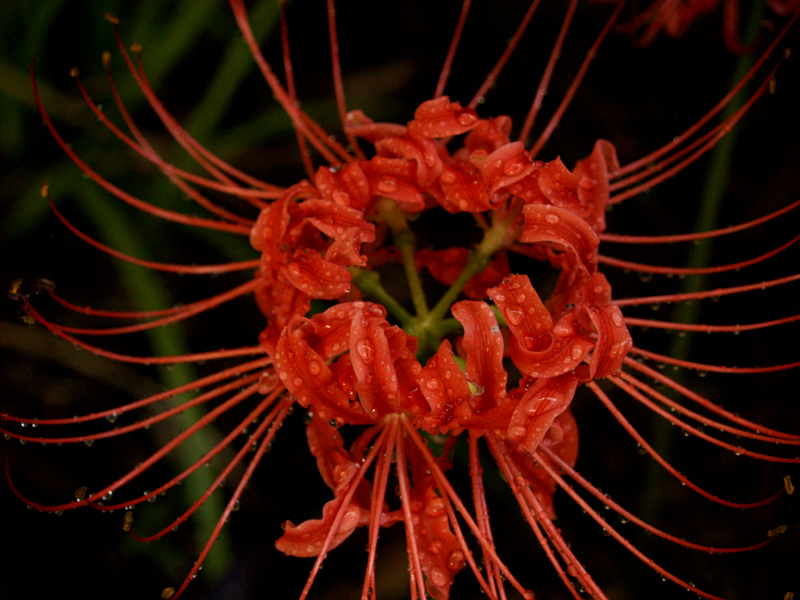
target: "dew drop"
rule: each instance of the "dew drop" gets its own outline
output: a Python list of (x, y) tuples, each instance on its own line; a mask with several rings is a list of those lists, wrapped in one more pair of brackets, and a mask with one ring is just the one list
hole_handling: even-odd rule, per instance
[(471, 126), (477, 122), (478, 118), (472, 110), (468, 109), (463, 109), (457, 114), (456, 119), (459, 125), (466, 127)]
[(439, 498), (435, 498), (426, 504), (425, 511), (429, 516), (435, 517), (440, 515), (444, 512), (446, 507), (444, 500)]
[(506, 311), (505, 317), (511, 324), (515, 325), (519, 325), (522, 321), (524, 316), (522, 311), (518, 308), (513, 308)]
[(392, 178), (386, 177), (380, 180), (377, 185), (378, 191), (382, 193), (392, 193), (396, 192), (398, 188), (398, 184), (396, 180)]
[(367, 340), (359, 340), (356, 344), (356, 349), (359, 356), (366, 362), (371, 362), (374, 358), (374, 349), (371, 343)]

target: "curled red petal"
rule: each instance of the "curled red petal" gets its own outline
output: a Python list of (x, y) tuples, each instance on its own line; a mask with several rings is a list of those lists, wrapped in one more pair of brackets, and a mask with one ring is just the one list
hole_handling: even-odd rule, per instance
[(374, 156), (370, 162), (363, 165), (363, 170), (370, 183), (371, 195), (389, 198), (396, 201), (402, 210), (410, 212), (418, 212), (425, 208), (424, 197), (416, 182), (416, 171), (414, 162), (399, 158), (391, 158), (379, 156)]
[(401, 137), (406, 134), (407, 128), (402, 125), (391, 123), (376, 123), (368, 117), (360, 110), (355, 110), (347, 113), (344, 128), (347, 133), (363, 138), (373, 144), (378, 140), (387, 137)]
[(558, 377), (537, 379), (524, 393), (511, 416), (508, 429), (508, 439), (522, 444), (529, 453), (534, 453), (558, 416), (569, 407), (578, 385), (578, 377), (570, 373)]
[(599, 233), (605, 231), (605, 212), (610, 202), (610, 189), (609, 184), (610, 174), (620, 168), (614, 146), (606, 140), (597, 140), (592, 153), (589, 157), (577, 162), (573, 172), (579, 178), (577, 192), (582, 214), (592, 228)]
[(317, 252), (313, 250), (306, 251), (298, 250), (293, 253), (292, 261), (281, 271), (289, 282), (297, 288), (312, 298), (327, 299), (337, 299), (349, 291), (351, 284), (351, 276), (349, 271), (343, 266), (327, 261)]
[(482, 161), (482, 172), (488, 193), (492, 195), (502, 188), (506, 188), (522, 180), (537, 171), (538, 167), (531, 160), (522, 142), (512, 142), (495, 150)]
[(468, 133), (464, 140), (464, 147), (470, 153), (480, 149), (489, 154), (500, 147), (510, 143), (510, 135), (512, 123), (511, 118), (507, 116), (501, 116), (481, 121)]
[(537, 185), (544, 196), (550, 204), (584, 216), (578, 196), (578, 183), (580, 178), (569, 170), (560, 159), (560, 157), (544, 164), (537, 175)]
[(392, 411), (400, 400), (398, 393), (398, 380), (393, 363), (388, 340), (384, 329), (389, 324), (382, 318), (377, 318), (360, 309), (354, 313), (350, 331), (350, 357), (357, 380), (356, 387), (362, 407), (371, 418), (376, 419)]
[(429, 359), (419, 375), (419, 388), (428, 404), (430, 412), (420, 421), (422, 429), (431, 433), (447, 433), (473, 414), (469, 401), (472, 394), (467, 377), (455, 360), (450, 342), (445, 340), (441, 344), (435, 355)]
[(276, 346), (274, 358), (276, 372), (290, 394), (294, 396), (302, 407), (316, 406), (348, 406), (348, 398), (335, 384), (331, 371), (326, 362), (308, 343), (291, 332), (292, 327), (287, 327), (281, 335)]
[(432, 140), (425, 138), (408, 136), (403, 138), (395, 137), (382, 139), (376, 142), (376, 149), (379, 154), (386, 156), (397, 157), (416, 162), (416, 183), (423, 188), (430, 186), (442, 171), (443, 163), (436, 146)]
[(501, 284), (486, 291), (503, 315), (514, 337), (521, 343), (523, 347), (531, 351), (538, 351), (548, 348), (551, 342), (549, 334), (553, 327), (553, 319), (526, 275), (514, 275), (506, 278)]
[(299, 198), (312, 198), (316, 196), (316, 190), (305, 181), (288, 189), (280, 198), (261, 210), (255, 224), (251, 230), (250, 237), (251, 246), (258, 251), (263, 252), (282, 242), (286, 236), (292, 213), (295, 209), (295, 201)]
[[(343, 440), (336, 430), (314, 413), (306, 428), (310, 450), (317, 460), (317, 464), (324, 481), (335, 493), (335, 498), (324, 505), (322, 519), (310, 519), (297, 526), (288, 521), (284, 525), (284, 533), (276, 542), (276, 548), (287, 555), (305, 557), (318, 556), (329, 536), (337, 515), (342, 509), (342, 504), (354, 478), (360, 470), (360, 465), (344, 448)], [(369, 520), (369, 509), (370, 487), (367, 481), (362, 478), (354, 495), (344, 510), (343, 515), (328, 545), (328, 550), (333, 549), (344, 541), (358, 526), (367, 524)]]
[[(275, 543), (276, 548), (288, 556), (307, 557), (317, 556), (321, 550), (329, 534), (336, 516), (342, 503), (342, 497), (338, 496), (324, 505), (322, 519), (310, 519), (298, 525), (294, 525), (291, 521), (286, 521), (283, 526), (285, 532)], [(369, 511), (351, 503), (346, 509), (337, 529), (328, 546), (328, 550), (335, 548), (351, 535), (357, 526), (367, 523)], [(350, 479), (358, 470), (354, 465), (348, 474)]]
[(524, 219), (523, 231), (519, 239), (523, 243), (536, 243), (547, 242), (555, 244), (564, 248), (572, 258), (577, 266), (587, 275), (591, 275), (597, 270), (597, 250), (599, 243), (598, 236), (585, 220), (567, 210), (555, 206), (536, 204), (526, 204), (523, 209)]
[(314, 199), (309, 199), (299, 204), (305, 218), (324, 234), (331, 238), (336, 238), (342, 235), (349, 229), (356, 229), (359, 233), (359, 242), (373, 242), (375, 238), (375, 226), (365, 221), (363, 211), (340, 204), (330, 200)]
[(590, 370), (589, 375), (592, 379), (618, 375), (622, 367), (623, 360), (633, 345), (631, 336), (625, 324), (620, 309), (615, 304), (596, 307), (588, 307), (587, 311), (598, 335), (597, 341), (589, 362)]
[(477, 387), (478, 391), (470, 400), (475, 413), (479, 413), (498, 405), (506, 394), (507, 374), (502, 364), (504, 349), (503, 337), (493, 312), (487, 303), (475, 301), (462, 301), (453, 305), (451, 311), (454, 317), (462, 324), (464, 331), (462, 345), (466, 353), (466, 378)]
[(538, 351), (528, 349), (524, 342), (513, 336), (509, 342), (511, 359), (520, 371), (527, 376), (538, 378), (547, 378), (560, 376), (572, 372), (581, 364), (595, 345), (595, 343), (582, 328), (579, 314), (572, 311), (565, 314), (554, 324), (552, 332), (548, 333), (551, 342), (545, 349)]
[(335, 239), (328, 248), (324, 257), (326, 261), (339, 265), (350, 266), (366, 266), (367, 262), (367, 257), (361, 253), (362, 232), (355, 228), (349, 228)]
[(466, 161), (454, 161), (444, 166), (438, 181), (442, 192), (442, 196), (439, 202), (442, 207), (452, 214), (459, 212), (482, 212), (492, 209), (493, 205), (479, 168)]
[(424, 102), (415, 111), (414, 120), (408, 124), (408, 130), (413, 135), (428, 138), (442, 138), (465, 133), (474, 127), (479, 121), (477, 113), (472, 109), (463, 107), (457, 102), (451, 102), (447, 96), (441, 96), (435, 99)]
[(354, 161), (335, 171), (328, 167), (320, 167), (314, 177), (315, 186), (323, 197), (340, 205), (355, 208), (363, 211), (370, 204), (372, 197), (369, 184), (365, 175), (358, 162)]

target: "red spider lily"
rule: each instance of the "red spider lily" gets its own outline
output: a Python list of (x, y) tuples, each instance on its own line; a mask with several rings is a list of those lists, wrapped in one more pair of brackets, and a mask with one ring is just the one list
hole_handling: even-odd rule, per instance
[[(607, 598), (555, 525), (554, 493), (560, 488), (627, 549), (666, 578), (688, 588), (690, 584), (644, 555), (574, 488), (574, 484), (626, 519), (678, 545), (716, 553), (739, 552), (763, 546), (770, 538), (742, 547), (714, 547), (684, 540), (649, 524), (606, 496), (575, 470), (578, 451), (577, 425), (570, 408), (579, 386), (585, 386), (647, 453), (684, 484), (715, 503), (742, 508), (761, 506), (774, 498), (744, 503), (721, 499), (680, 474), (638, 431), (599, 383), (600, 379), (690, 434), (738, 454), (775, 462), (798, 463), (793, 450), (800, 437), (751, 423), (659, 372), (659, 364), (730, 373), (765, 373), (799, 366), (798, 360), (765, 367), (727, 367), (660, 355), (633, 344), (629, 326), (713, 332), (759, 330), (796, 321), (800, 315), (735, 325), (687, 324), (626, 316), (621, 307), (734, 295), (795, 282), (798, 274), (713, 290), (616, 299), (600, 265), (673, 275), (727, 272), (762, 262), (790, 247), (800, 236), (749, 260), (705, 268), (657, 266), (600, 255), (600, 243), (657, 244), (706, 239), (745, 231), (789, 213), (799, 202), (738, 226), (686, 235), (625, 236), (606, 233), (605, 210), (681, 171), (716, 144), (767, 89), (777, 66), (766, 65), (784, 34), (778, 36), (741, 83), (684, 134), (642, 159), (621, 166), (612, 143), (602, 140), (570, 170), (561, 160), (539, 158), (603, 39), (612, 28), (622, 4), (608, 17), (551, 121), (530, 146), (526, 144), (576, 4), (572, 3), (533, 103), (516, 141), (509, 117), (480, 118), (477, 101), (504, 69), (505, 53), (467, 107), (442, 94), (460, 34), (456, 34), (434, 98), (420, 103), (408, 125), (375, 123), (360, 111), (347, 112), (340, 78), (333, 1), (328, 7), (337, 102), (349, 148), (332, 138), (297, 105), (290, 67), (283, 84), (256, 45), (243, 2), (230, 0), (236, 21), (274, 96), (291, 119), (305, 154), (308, 179), (285, 189), (257, 181), (217, 158), (190, 136), (166, 110), (149, 85), (138, 51), (131, 57), (117, 32), (121, 53), (133, 77), (168, 131), (209, 174), (199, 177), (164, 161), (133, 122), (118, 96), (106, 59), (113, 94), (129, 134), (112, 123), (75, 78), (87, 105), (118, 138), (155, 165), (213, 217), (201, 218), (158, 208), (119, 189), (82, 160), (59, 135), (36, 93), (42, 117), (59, 145), (88, 177), (120, 200), (168, 221), (247, 236), (260, 257), (240, 263), (188, 266), (143, 261), (104, 246), (76, 228), (53, 206), (58, 219), (81, 238), (110, 255), (155, 269), (188, 274), (255, 270), (255, 277), (228, 292), (186, 305), (148, 313), (118, 313), (78, 307), (61, 298), (47, 280), (36, 285), (64, 307), (89, 316), (139, 318), (145, 322), (122, 327), (90, 328), (61, 325), (42, 315), (19, 283), (10, 290), (32, 320), (79, 347), (116, 360), (148, 364), (250, 358), (192, 383), (130, 404), (75, 418), (35, 420), (37, 427), (75, 427), (151, 407), (187, 391), (199, 392), (196, 398), (124, 426), (93, 433), (27, 435), (13, 426), (35, 424), (31, 418), (3, 414), (3, 434), (27, 442), (86, 443), (142, 429), (198, 405), (208, 405), (208, 414), (116, 481), (56, 506), (24, 500), (39, 510), (59, 511), (87, 505), (105, 511), (131, 508), (168, 490), (216, 456), (233, 448), (243, 429), (255, 427), (208, 491), (176, 520), (144, 540), (157, 539), (188, 518), (231, 475), (240, 479), (209, 541), (179, 590), (165, 589), (164, 597), (178, 597), (195, 575), (261, 459), (296, 402), (306, 411), (306, 433), (321, 476), (335, 497), (323, 505), (321, 518), (286, 524), (276, 547), (288, 555), (318, 557), (300, 597), (306, 597), (327, 555), (364, 525), (369, 540), (362, 598), (376, 598), (377, 547), (381, 529), (402, 522), (406, 534), (411, 597), (448, 599), (455, 575), (468, 567), (489, 598), (506, 598), (509, 586), (526, 598), (533, 597), (525, 577), (513, 572), (493, 533), (480, 453), (485, 446), (511, 491), (526, 522), (568, 590), (576, 599), (583, 588), (595, 599)], [(253, 346), (170, 357), (134, 357), (84, 341), (87, 336), (121, 335), (181, 321), (251, 293), (268, 323)], [(208, 424), (243, 405), (246, 415), (196, 463), (157, 488), (135, 498), (111, 504), (109, 499)], [(413, 219), (437, 212), (471, 217), (478, 243), (429, 250), (416, 245)], [(451, 481), (454, 448), (467, 444), (472, 506), (464, 502)], [(543, 261), (559, 273), (553, 292), (544, 297), (522, 266), (529, 261)], [(401, 265), (406, 274), (410, 303), (397, 301), (383, 283), (386, 266)], [(207, 199), (204, 189), (232, 195), (249, 203), (257, 217), (239, 216)], [(715, 124), (711, 123), (757, 73), (761, 83), (743, 107)], [(725, 435), (787, 447), (787, 455), (742, 447)], [(433, 305), (418, 270), (422, 267), (445, 289)], [(508, 44), (510, 55), (526, 28), (536, 2)], [(283, 38), (283, 58), (289, 65), (288, 37)], [(310, 154), (325, 164), (315, 169)], [(354, 438), (347, 445), (340, 427)], [(469, 11), (466, 1), (458, 31)], [(720, 597), (695, 588), (702, 597)]]
[[(637, 35), (637, 42), (642, 45), (649, 45), (662, 31), (672, 37), (681, 37), (692, 23), (705, 15), (717, 11), (721, 3), (723, 7), (723, 34), (726, 47), (733, 52), (741, 54), (748, 51), (748, 47), (742, 44), (739, 30), (740, 12), (740, 4), (738, 0), (669, 0), (657, 0), (619, 29)], [(769, 0), (765, 3), (776, 16), (788, 16), (798, 11), (800, 4), (795, 0)]]

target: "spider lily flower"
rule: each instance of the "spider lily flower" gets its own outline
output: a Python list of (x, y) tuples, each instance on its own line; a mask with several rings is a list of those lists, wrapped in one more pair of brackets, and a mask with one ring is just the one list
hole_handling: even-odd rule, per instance
[[(733, 52), (741, 54), (748, 51), (748, 46), (742, 44), (739, 30), (740, 14), (740, 4), (738, 0), (693, 0), (686, 2), (671, 0), (656, 0), (644, 10), (633, 17), (631, 21), (621, 26), (620, 30), (637, 35), (637, 44), (648, 45), (662, 32), (671, 37), (681, 37), (693, 22), (710, 13), (717, 11), (722, 3), (723, 19), (723, 34), (726, 47)], [(768, 0), (766, 4), (774, 15), (786, 17), (797, 11), (800, 6), (796, 0)]]
[[(51, 281), (39, 281), (35, 288), (66, 309), (89, 317), (134, 319), (134, 325), (95, 328), (61, 324), (42, 314), (39, 300), (17, 281), (9, 291), (30, 319), (77, 346), (110, 359), (141, 364), (223, 361), (228, 365), (189, 384), (121, 406), (72, 418), (40, 418), (2, 413), (2, 434), (25, 442), (84, 443), (125, 435), (165, 421), (195, 406), (206, 406), (206, 414), (120, 478), (54, 506), (36, 502), (14, 483), (13, 464), (5, 467), (15, 494), (40, 511), (61, 511), (88, 506), (104, 511), (125, 509), (124, 529), (143, 541), (158, 539), (189, 518), (228, 479), (239, 478), (214, 530), (183, 584), (163, 590), (163, 598), (183, 595), (295, 404), (304, 410), (308, 445), (322, 479), (334, 496), (320, 500), (321, 517), (294, 523), (287, 514), (276, 548), (287, 555), (316, 558), (300, 597), (307, 598), (328, 554), (364, 527), (368, 538), (361, 598), (377, 598), (379, 538), (384, 527), (405, 529), (411, 598), (449, 599), (456, 576), (468, 570), (489, 598), (535, 597), (535, 582), (510, 566), (509, 551), (495, 541), (485, 457), (507, 486), (530, 532), (530, 547), (540, 546), (568, 593), (578, 598), (581, 589), (597, 600), (608, 598), (555, 523), (557, 497), (568, 496), (625, 549), (664, 577), (709, 599), (722, 596), (699, 588), (647, 556), (597, 509), (597, 502), (650, 533), (688, 549), (722, 554), (756, 550), (775, 536), (723, 547), (689, 540), (654, 526), (607, 496), (577, 470), (579, 424), (571, 409), (581, 388), (608, 411), (640, 448), (686, 487), (712, 502), (732, 508), (756, 508), (793, 489), (790, 478), (765, 499), (723, 499), (676, 469), (618, 406), (618, 396), (633, 400), (686, 433), (731, 452), (774, 463), (796, 464), (800, 436), (750, 422), (662, 371), (665, 366), (732, 374), (766, 374), (798, 367), (798, 359), (767, 366), (726, 366), (657, 353), (635, 339), (636, 328), (708, 332), (763, 331), (800, 320), (798, 313), (739, 324), (688, 323), (638, 317), (627, 308), (744, 295), (757, 289), (788, 288), (800, 275), (790, 274), (708, 290), (617, 297), (603, 269), (626, 269), (645, 274), (698, 275), (735, 272), (791, 249), (800, 235), (749, 259), (706, 267), (661, 266), (607, 255), (605, 247), (670, 244), (737, 235), (793, 214), (800, 201), (732, 227), (675, 235), (626, 235), (607, 232), (606, 212), (611, 206), (648, 191), (710, 151), (768, 89), (779, 63), (777, 48), (791, 24), (787, 24), (736, 87), (683, 134), (641, 159), (621, 165), (612, 141), (597, 140), (588, 155), (570, 168), (545, 148), (623, 6), (619, 3), (602, 26), (549, 123), (527, 144), (576, 7), (571, 3), (529, 110), (516, 136), (510, 116), (482, 117), (480, 103), (525, 35), (538, 2), (533, 3), (476, 95), (463, 105), (444, 94), (471, 3), (465, 3), (433, 97), (420, 102), (406, 124), (375, 122), (360, 110), (347, 111), (341, 76), (334, 3), (328, 1), (328, 22), (337, 106), (347, 145), (330, 136), (297, 102), (285, 20), (282, 41), (285, 82), (276, 75), (254, 38), (244, 2), (230, 0), (234, 18), (267, 84), (295, 127), (308, 178), (285, 188), (261, 182), (216, 157), (181, 127), (150, 87), (138, 47), (130, 55), (114, 22), (119, 50), (130, 73), (164, 126), (207, 174), (198, 176), (164, 160), (132, 119), (116, 90), (108, 56), (104, 59), (114, 100), (127, 132), (101, 111), (75, 72), (77, 88), (91, 111), (119, 140), (156, 166), (192, 200), (211, 213), (203, 217), (162, 209), (117, 187), (74, 151), (53, 124), (32, 80), (39, 110), (52, 136), (84, 174), (114, 197), (160, 219), (249, 239), (255, 258), (237, 263), (182, 265), (142, 260), (106, 246), (84, 233), (53, 205), (56, 216), (77, 236), (109, 255), (156, 270), (193, 275), (240, 271), (254, 275), (225, 293), (159, 311), (123, 313), (77, 306), (57, 294)], [(130, 334), (185, 320), (251, 295), (266, 321), (250, 346), (177, 356), (141, 357), (110, 350), (91, 338)], [(228, 460), (213, 484), (182, 514), (153, 535), (142, 535), (131, 518), (132, 508), (173, 488), (214, 458)], [(119, 500), (136, 481), (200, 430), (231, 414), (240, 415), (227, 432), (194, 463), (147, 493)], [(463, 241), (426, 247), (417, 224), (427, 219), (438, 227), (463, 227)], [(209, 190), (240, 199), (252, 209), (241, 216), (207, 198)], [(465, 447), (471, 503), (461, 496), (454, 482)], [(557, 274), (549, 294), (532, 273), (541, 262)], [(742, 107), (720, 117), (750, 79), (757, 83)], [(131, 423), (97, 431), (80, 428), (131, 414)], [(404, 271), (408, 294), (396, 298), (388, 280)], [(189, 390), (197, 395), (173, 407), (168, 401)]]

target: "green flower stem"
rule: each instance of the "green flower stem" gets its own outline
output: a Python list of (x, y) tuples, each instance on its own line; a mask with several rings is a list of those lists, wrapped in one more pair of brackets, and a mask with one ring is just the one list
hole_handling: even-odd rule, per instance
[(393, 200), (381, 199), (377, 205), (377, 218), (388, 225), (392, 231), (395, 244), (402, 256), (407, 281), (413, 304), (418, 318), (425, 320), (429, 311), (422, 284), (415, 262), (415, 236), (409, 228), (405, 215), (397, 206)]
[[(83, 185), (74, 193), (82, 213), (91, 221), (103, 242), (121, 251), (135, 256), (146, 257), (145, 245), (115, 202), (111, 201), (93, 185)], [(116, 268), (121, 282), (131, 297), (133, 304), (145, 310), (173, 305), (158, 274), (152, 271), (124, 262), (116, 262)], [(215, 426), (210, 426), (195, 433), (169, 455), (175, 471), (182, 471), (190, 466), (222, 438)], [(202, 548), (210, 536), (224, 507), (221, 494), (212, 494), (192, 518), (197, 548)], [(149, 329), (147, 335), (155, 356), (179, 355), (188, 353), (181, 328), (174, 325), (168, 328)], [(223, 529), (214, 546), (203, 564), (205, 574), (217, 581), (230, 563), (233, 550), (227, 529)], [(186, 502), (191, 504), (207, 490), (217, 475), (216, 468), (199, 470), (178, 489), (184, 494)], [(160, 371), (161, 378), (169, 389), (197, 380), (197, 375), (190, 364), (179, 363)], [(177, 432), (189, 427), (203, 416), (204, 412), (200, 407), (194, 407), (172, 417), (171, 422)], [(186, 400), (186, 394), (173, 398), (174, 405)]]
[(388, 312), (399, 320), (404, 328), (410, 325), (414, 320), (414, 316), (405, 309), (380, 283), (380, 275), (376, 272), (352, 266), (349, 270), (351, 274), (353, 283), (365, 294), (375, 299), (379, 302), (386, 308)]
[(420, 323), (419, 328), (423, 330), (433, 329), (437, 331), (446, 313), (454, 303), (468, 281), (486, 267), (496, 252), (508, 246), (516, 240), (519, 234), (518, 227), (514, 227), (514, 222), (517, 218), (521, 209), (521, 204), (516, 209), (512, 210), (501, 220), (497, 221), (487, 230), (481, 243), (472, 251), (467, 260), (465, 267), (457, 279), (446, 292), (424, 320)]
[[(718, 142), (711, 153), (702, 196), (695, 224), (694, 231), (708, 231), (718, 226), (718, 218), (728, 186), (729, 176), (736, 147), (738, 129), (734, 128)], [(648, 491), (642, 494), (638, 515), (647, 522), (654, 522), (667, 502), (668, 487), (664, 483), (668, 476), (652, 460), (644, 475), (640, 489)], [(663, 419), (656, 419), (651, 426), (649, 438), (654, 449), (669, 463), (674, 452), (675, 440), (670, 423)], [(711, 264), (713, 240), (705, 239), (692, 246), (685, 263), (687, 267), (702, 268)], [(686, 359), (690, 356), (693, 333), (688, 331), (685, 335), (673, 336), (666, 355), (679, 359)], [(670, 320), (674, 322), (696, 323), (700, 314), (700, 303), (678, 303)], [(754, 39), (758, 32), (763, 14), (763, 6), (756, 4), (748, 20), (745, 41)], [(688, 293), (706, 289), (707, 275), (697, 275), (686, 279), (679, 292)], [(730, 85), (734, 85), (746, 74), (753, 62), (753, 56), (745, 55), (738, 60)], [(749, 84), (740, 93), (724, 110), (720, 118), (724, 120), (742, 106), (749, 93)], [(647, 536), (640, 535), (636, 545), (645, 552), (651, 543)], [(676, 383), (682, 383), (686, 374), (679, 371), (670, 376)]]

